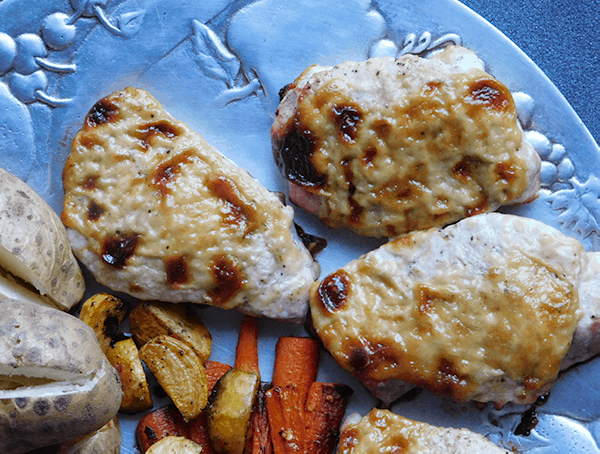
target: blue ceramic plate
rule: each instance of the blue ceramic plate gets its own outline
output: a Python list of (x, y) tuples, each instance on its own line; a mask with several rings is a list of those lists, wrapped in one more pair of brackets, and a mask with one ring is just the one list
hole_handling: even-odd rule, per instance
[[(477, 51), (491, 73), (513, 90), (526, 134), (543, 159), (541, 196), (534, 202), (510, 211), (518, 214), (539, 219), (580, 240), (589, 251), (600, 247), (600, 188), (598, 146), (558, 90), (518, 48), (482, 18), (454, 0), (344, 0), (181, 0), (177, 1), (101, 0), (0, 1), (0, 165), (26, 181), (60, 213), (62, 200), (61, 171), (72, 141), (90, 107), (101, 97), (129, 85), (147, 89), (177, 118), (187, 122), (223, 153), (260, 180), (268, 189), (282, 191), (286, 188), (271, 158), (270, 128), (278, 102), (278, 91), (310, 64), (335, 64), (347, 59), (361, 60), (371, 56), (426, 52), (448, 42), (461, 43)], [(547, 404), (538, 409), (538, 424), (527, 437), (513, 434), (527, 407), (508, 405), (501, 411), (448, 401), (424, 392), (410, 402), (394, 405), (394, 412), (435, 424), (474, 429), (506, 448), (515, 446), (530, 453), (569, 452), (597, 452), (600, 438), (600, 390), (597, 385), (600, 365), (599, 357), (562, 374)], [(381, 243), (325, 228), (313, 217), (297, 210), (297, 221), (309, 232), (325, 237), (330, 245), (319, 256), (323, 276)], [(198, 310), (213, 336), (212, 358), (232, 364), (241, 314), (207, 308)], [(342, 370), (323, 351), (319, 380), (345, 382), (355, 389), (348, 410), (365, 414), (376, 403), (354, 378)], [(262, 379), (270, 380), (275, 342), (280, 335), (304, 335), (302, 327), (260, 320)], [(136, 452), (134, 432), (139, 417), (121, 415), (123, 454)], [(156, 398), (156, 407), (166, 404), (166, 398)], [(96, 292), (100, 287), (92, 283), (87, 292)]]

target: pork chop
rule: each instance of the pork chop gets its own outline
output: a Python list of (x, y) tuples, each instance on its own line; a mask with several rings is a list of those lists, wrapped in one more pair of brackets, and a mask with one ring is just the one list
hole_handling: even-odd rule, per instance
[(410, 454), (416, 453), (443, 454), (449, 453), (458, 454), (501, 454), (510, 452), (498, 447), (481, 435), (464, 428), (459, 429), (438, 427), (422, 422), (414, 421), (395, 414), (387, 410), (373, 409), (369, 414), (361, 418), (357, 413), (349, 416), (340, 436), (338, 453), (343, 454), (397, 453)]
[(202, 303), (229, 309), (236, 308), (247, 314), (301, 322), (308, 309), (308, 289), (318, 276), (319, 267), (297, 236), (293, 224), (293, 210), (246, 172), (221, 154), (185, 124), (176, 120), (148, 93), (140, 89), (128, 88), (101, 99), (90, 111), (81, 130), (74, 139), (63, 175), (65, 194), (62, 217), (75, 253), (100, 284), (143, 300)]
[(468, 218), (443, 229), (433, 229), (402, 236), (359, 258), (314, 284), (311, 290), (311, 313), (315, 329), (325, 346), (341, 366), (354, 374), (379, 398), (389, 403), (415, 385), (458, 401), (494, 402), (499, 407), (508, 402), (530, 403), (551, 388), (560, 370), (591, 357), (600, 351), (599, 321), (600, 305), (597, 289), (600, 284), (600, 266), (597, 253), (586, 253), (579, 242), (536, 220), (496, 213), (489, 213)]
[(525, 202), (538, 196), (541, 159), (522, 134), (513, 98), (508, 88), (483, 70), (483, 64), (472, 51), (462, 47), (450, 46), (428, 59), (409, 54), (398, 58), (374, 58), (360, 62), (347, 61), (334, 67), (311, 66), (287, 87), (271, 130), (273, 153), (281, 171), (290, 183), (290, 200), (306, 210), (318, 215), (322, 222), (333, 228), (346, 227), (362, 235), (381, 237), (391, 237), (411, 231), (443, 226), (472, 215), (494, 210), (503, 205)]

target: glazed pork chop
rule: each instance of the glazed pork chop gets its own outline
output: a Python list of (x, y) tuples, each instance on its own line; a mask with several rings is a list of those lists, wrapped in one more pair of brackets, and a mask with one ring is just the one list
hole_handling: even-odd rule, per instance
[(271, 132), (274, 157), (282, 173), (290, 182), (290, 200), (310, 212), (317, 214), (323, 223), (333, 228), (346, 227), (362, 235), (381, 237), (391, 237), (411, 231), (443, 226), (472, 215), (495, 210), (502, 205), (526, 202), (538, 196), (541, 159), (522, 134), (513, 98), (506, 87), (483, 70), (483, 64), (472, 51), (462, 47), (451, 46), (428, 59), (408, 54), (399, 58), (374, 58), (360, 62), (347, 61), (334, 67), (311, 66), (289, 86), (280, 104)]
[(498, 447), (481, 435), (466, 429), (459, 429), (438, 427), (422, 422), (414, 421), (395, 414), (387, 410), (373, 409), (369, 414), (361, 418), (357, 413), (350, 415), (345, 422), (340, 438), (338, 453), (343, 454), (397, 453), (410, 454), (417, 453), (440, 454), (452, 453), (457, 454), (500, 454), (509, 452)]
[(227, 309), (236, 308), (247, 314), (301, 322), (308, 309), (308, 289), (318, 276), (319, 267), (297, 236), (293, 224), (293, 210), (246, 172), (227, 159), (185, 124), (172, 118), (155, 99), (143, 90), (128, 88), (101, 99), (90, 111), (81, 130), (74, 139), (63, 175), (65, 194), (62, 217), (75, 253), (91, 272), (98, 282), (116, 291), (124, 292), (143, 300), (204, 303)]
[(458, 401), (494, 402), (499, 407), (508, 402), (529, 403), (550, 390), (560, 370), (600, 353), (600, 298), (597, 291), (600, 281), (598, 253), (586, 253), (579, 242), (536, 220), (496, 213), (488, 213), (466, 219), (445, 228), (416, 232), (393, 240), (347, 265), (314, 284), (311, 290), (311, 314), (316, 332), (338, 363), (359, 378), (375, 397), (389, 403), (415, 385)]

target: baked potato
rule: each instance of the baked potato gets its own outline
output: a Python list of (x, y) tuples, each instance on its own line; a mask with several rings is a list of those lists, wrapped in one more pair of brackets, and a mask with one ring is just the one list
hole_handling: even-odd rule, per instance
[(85, 283), (79, 266), (71, 250), (65, 229), (59, 217), (39, 195), (22, 181), (5, 170), (0, 168), (0, 278), (0, 295), (21, 300), (32, 300), (64, 310), (68, 310), (82, 299), (85, 289)]
[[(119, 421), (117, 417), (115, 418), (99, 429), (87, 435), (75, 440), (69, 440), (58, 445), (54, 445), (50, 447), (43, 448), (43, 454), (50, 454), (54, 453), (63, 454), (119, 454), (121, 449), (121, 431)], [(35, 454), (42, 454), (38, 450)]]
[(0, 451), (4, 454), (14, 454), (77, 439), (101, 428), (115, 417), (119, 409), (122, 396), (121, 384), (116, 370), (110, 364), (103, 353), (92, 329), (77, 318), (56, 309), (25, 301), (17, 301), (0, 296)]

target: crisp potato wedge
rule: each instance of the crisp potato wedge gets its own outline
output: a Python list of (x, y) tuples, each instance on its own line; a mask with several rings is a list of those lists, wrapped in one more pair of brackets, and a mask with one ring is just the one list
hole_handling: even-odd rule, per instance
[(211, 395), (211, 401), (208, 408), (208, 432), (211, 445), (217, 452), (222, 453), (243, 454), (247, 430), (260, 383), (260, 378), (258, 374), (237, 369), (231, 369), (220, 379)]
[(201, 454), (203, 451), (202, 446), (184, 437), (176, 436), (167, 436), (151, 446), (146, 452), (146, 454)]
[(209, 358), (211, 346), (211, 335), (196, 313), (183, 304), (156, 302), (142, 302), (133, 309), (130, 315), (130, 323), (132, 334), (138, 345), (142, 345), (157, 336), (165, 334), (187, 343), (196, 353), (203, 363)]
[(120, 324), (124, 319), (128, 310), (128, 305), (119, 298), (106, 293), (97, 293), (86, 300), (82, 305), (79, 318), (94, 329), (102, 350), (106, 353), (109, 347), (113, 337), (115, 335)]
[[(82, 273), (70, 247), (65, 228), (57, 215), (36, 192), (18, 178), (3, 169), (0, 169), (0, 268), (17, 279), (8, 280), (18, 284), (29, 285), (42, 296), (35, 298), (35, 302), (47, 304), (66, 311), (80, 301), (85, 291), (85, 285)], [(13, 294), (6, 294), (0, 285), (0, 293), (10, 298), (23, 299)]]
[(123, 394), (120, 410), (127, 413), (135, 413), (147, 410), (152, 408), (153, 404), (144, 369), (139, 355), (139, 351), (133, 339), (125, 339), (115, 343), (108, 348), (106, 355), (109, 361), (117, 371), (121, 379)]
[(121, 385), (118, 374), (108, 361), (100, 348), (93, 330), (79, 319), (61, 311), (31, 302), (17, 301), (0, 297), (0, 316), (2, 327), (0, 339), (0, 382), (8, 386), (0, 386), (0, 452), (4, 454), (16, 454), (72, 440), (76, 440), (99, 429), (116, 416), (122, 397)]
[(165, 335), (160, 335), (146, 343), (140, 350), (140, 356), (179, 410), (186, 421), (196, 418), (206, 406), (208, 398), (208, 384), (202, 361), (190, 346), (175, 338)]

